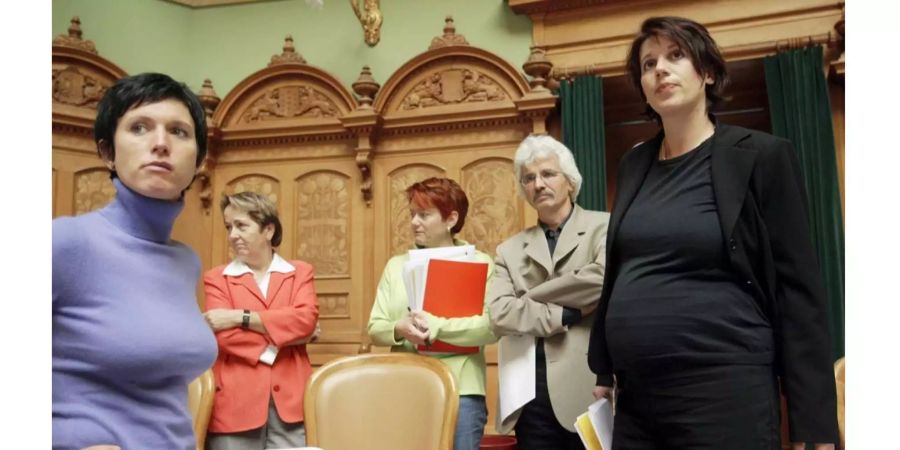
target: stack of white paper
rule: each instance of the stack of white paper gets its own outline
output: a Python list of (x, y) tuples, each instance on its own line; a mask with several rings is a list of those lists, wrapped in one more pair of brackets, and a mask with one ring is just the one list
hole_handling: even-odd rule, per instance
[(587, 412), (579, 416), (576, 420), (575, 427), (586, 449), (593, 450), (611, 450), (614, 421), (612, 405), (605, 397), (589, 405)]
[(404, 264), (403, 277), (410, 310), (421, 310), (424, 299), (425, 287), (425, 280), (427, 279), (428, 263), (431, 259), (436, 259), (460, 261), (474, 261), (475, 253), (474, 245), (456, 246), (409, 250), (409, 260)]

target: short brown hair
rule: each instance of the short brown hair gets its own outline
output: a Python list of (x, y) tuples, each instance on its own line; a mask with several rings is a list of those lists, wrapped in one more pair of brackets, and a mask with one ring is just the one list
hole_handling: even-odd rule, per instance
[(464, 224), (468, 209), (468, 198), (458, 183), (451, 179), (434, 177), (415, 183), (406, 188), (406, 192), (409, 203), (420, 208), (434, 208), (438, 209), (444, 221), (455, 210), (459, 216), (455, 225), (450, 229), (451, 235), (460, 232)]
[(224, 213), (225, 208), (229, 206), (246, 213), (253, 221), (259, 225), (261, 229), (270, 224), (274, 224), (274, 233), (270, 243), (274, 247), (278, 247), (282, 239), (282, 226), (279, 219), (277, 209), (273, 203), (265, 196), (252, 192), (246, 191), (240, 193), (229, 195), (224, 195), (220, 204), (221, 209)]
[[(698, 73), (702, 75), (709, 75), (713, 77), (713, 84), (706, 85), (706, 92), (707, 114), (724, 100), (723, 93), (729, 81), (725, 64), (717, 45), (703, 25), (686, 18), (669, 16), (647, 18), (642, 24), (640, 32), (633, 41), (627, 57), (627, 71), (632, 83), (636, 88), (644, 102), (647, 100), (641, 85), (642, 69), (640, 59), (640, 49), (644, 42), (651, 37), (663, 36), (672, 40), (688, 55)], [(645, 113), (651, 118), (660, 123), (660, 116), (647, 104)]]

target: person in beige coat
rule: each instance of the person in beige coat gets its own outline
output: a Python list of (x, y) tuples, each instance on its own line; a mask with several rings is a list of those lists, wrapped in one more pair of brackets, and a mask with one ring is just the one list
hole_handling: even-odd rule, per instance
[(597, 307), (603, 284), (608, 213), (585, 210), (574, 203), (581, 186), (582, 179), (570, 150), (549, 135), (531, 135), (522, 142), (516, 152), (514, 166), (519, 183), (519, 192), (538, 213), (538, 223), (509, 238), (497, 247), (495, 273), (488, 293), (490, 318), (494, 333), (500, 337), (500, 399), (497, 429), (504, 434), (515, 428), (519, 449), (583, 449), (582, 443), (574, 431), (574, 422), (595, 398), (591, 395), (597, 380), (588, 368), (586, 356), (593, 313)]

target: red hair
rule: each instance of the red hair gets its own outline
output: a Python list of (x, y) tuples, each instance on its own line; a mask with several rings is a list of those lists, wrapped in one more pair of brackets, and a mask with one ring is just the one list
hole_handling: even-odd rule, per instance
[(406, 190), (407, 197), (411, 206), (424, 209), (434, 207), (440, 212), (442, 220), (446, 220), (453, 211), (457, 211), (458, 217), (457, 223), (450, 230), (452, 234), (458, 233), (463, 227), (468, 209), (468, 200), (465, 193), (456, 181), (451, 179), (432, 177), (409, 186)]

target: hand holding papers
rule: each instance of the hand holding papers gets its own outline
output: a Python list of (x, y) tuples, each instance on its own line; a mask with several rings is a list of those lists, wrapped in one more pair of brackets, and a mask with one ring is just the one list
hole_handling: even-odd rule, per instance
[(428, 345), (430, 337), (427, 322), (423, 324), (414, 316), (414, 312), (410, 312), (408, 315), (403, 317), (394, 324), (394, 333), (396, 339), (402, 338), (416, 345)]
[[(460, 246), (413, 250), (409, 252), (410, 257), (404, 266), (404, 281), (413, 317), (418, 317), (417, 311), (424, 311), (438, 317), (449, 318), (468, 317), (482, 314), (484, 306), (484, 298), (488, 264), (474, 261), (475, 251), (474, 246)], [(435, 353), (473, 353), (478, 351), (479, 347), (460, 347), (438, 340), (429, 345), (419, 345), (418, 350)]]
[(575, 428), (587, 450), (612, 450), (613, 419), (612, 406), (608, 399), (602, 398), (589, 405), (588, 410), (577, 418), (575, 424)]

